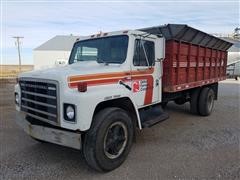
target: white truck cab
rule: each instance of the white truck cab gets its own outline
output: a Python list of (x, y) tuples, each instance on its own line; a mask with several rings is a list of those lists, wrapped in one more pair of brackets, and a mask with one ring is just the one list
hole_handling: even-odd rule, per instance
[[(117, 31), (119, 32), (104, 33), (93, 35), (77, 41), (74, 45), (69, 60), (69, 64), (63, 67), (34, 71), (21, 74), (18, 78), (18, 83), (15, 87), (15, 95), (17, 114), (17, 123), (21, 125), (26, 132), (35, 139), (54, 143), (78, 149), (82, 149), (88, 164), (93, 168), (97, 170), (108, 171), (118, 167), (125, 159), (130, 149), (134, 135), (134, 130), (136, 126), (141, 130), (144, 126), (148, 127), (149, 123), (145, 123), (144, 116), (140, 114), (140, 110), (161, 102), (161, 94), (162, 61), (164, 60), (165, 46), (165, 39), (161, 37), (144, 32), (138, 31)], [(166, 114), (163, 118), (167, 118)]]

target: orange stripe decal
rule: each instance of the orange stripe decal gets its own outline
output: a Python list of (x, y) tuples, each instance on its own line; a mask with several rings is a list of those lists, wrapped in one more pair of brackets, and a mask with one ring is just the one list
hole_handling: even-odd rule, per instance
[(120, 77), (128, 75), (130, 75), (130, 73), (102, 73), (100, 74), (101, 73), (97, 74), (84, 75), (76, 76), (72, 76), (68, 78), (68, 81), (72, 82), (73, 81), (82, 81), (94, 79), (100, 79), (107, 78)]
[[(119, 78), (115, 78), (113, 79), (104, 79), (92, 80), (88, 80), (86, 81), (88, 86), (93, 86), (106, 84), (110, 84), (119, 83), (117, 82), (121, 79)], [(79, 81), (77, 82), (70, 82), (69, 85), (70, 88), (76, 88), (78, 83), (79, 83)]]
[(147, 105), (152, 103), (153, 89), (153, 76), (151, 75), (147, 75), (149, 76), (140, 76), (132, 77), (133, 80), (139, 80), (146, 79), (147, 81), (147, 87), (145, 96), (144, 101), (144, 105)]
[(77, 81), (82, 81), (94, 79), (111, 78), (118, 77), (122, 77), (130, 75), (139, 75), (148, 74), (152, 74), (154, 70), (154, 68), (151, 68), (146, 70), (140, 71), (135, 71), (119, 72), (103, 73), (94, 74), (84, 75), (77, 75), (68, 77), (68, 82)]
[(77, 88), (78, 83), (82, 81), (88, 82), (87, 83), (88, 86), (93, 86), (110, 84), (114, 84), (119, 82), (119, 80), (123, 80), (124, 77), (128, 77), (131, 76), (131, 79), (134, 80), (146, 79), (147, 81), (147, 86), (146, 93), (144, 101), (144, 105), (150, 104), (152, 103), (153, 89), (153, 78), (152, 73), (154, 72), (154, 68), (149, 68), (151, 69), (143, 70), (132, 71), (122, 72), (102, 73), (85, 75), (79, 75), (71, 76), (67, 78), (68, 82), (68, 86), (71, 88)]

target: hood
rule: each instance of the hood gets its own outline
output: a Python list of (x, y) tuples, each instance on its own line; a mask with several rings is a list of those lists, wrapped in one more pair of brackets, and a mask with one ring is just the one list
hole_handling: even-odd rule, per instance
[(110, 64), (106, 65), (102, 63), (98, 63), (94, 61), (90, 61), (86, 62), (80, 62), (69, 65), (67, 65), (63, 67), (59, 67), (41, 70), (37, 70), (23, 73), (19, 75), (19, 78), (24, 77), (36, 78), (43, 79), (55, 80), (60, 82), (61, 81), (66, 81), (69, 76), (81, 75), (85, 75), (92, 74), (118, 72), (123, 71), (122, 66), (124, 65), (116, 64)]

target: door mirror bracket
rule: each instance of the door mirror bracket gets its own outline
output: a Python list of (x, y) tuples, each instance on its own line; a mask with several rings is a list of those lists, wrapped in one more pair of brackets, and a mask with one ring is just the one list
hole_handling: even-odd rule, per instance
[(164, 60), (163, 58), (157, 58), (156, 62), (160, 62)]

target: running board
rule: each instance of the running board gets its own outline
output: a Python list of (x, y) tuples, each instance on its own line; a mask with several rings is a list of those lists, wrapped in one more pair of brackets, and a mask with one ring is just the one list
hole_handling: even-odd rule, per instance
[(140, 119), (142, 124), (142, 128), (147, 128), (152, 126), (169, 118), (169, 117), (168, 113), (164, 112), (161, 106), (162, 105), (157, 105), (153, 107), (149, 107), (148, 109), (140, 109), (139, 111)]

